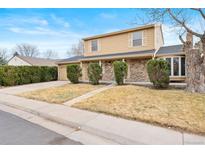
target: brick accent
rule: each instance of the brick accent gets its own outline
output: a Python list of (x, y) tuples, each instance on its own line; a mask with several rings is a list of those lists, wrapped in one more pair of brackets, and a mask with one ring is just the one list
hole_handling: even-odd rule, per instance
[[(125, 59), (128, 64), (128, 75), (126, 79), (126, 81), (131, 82), (142, 82), (149, 81), (149, 79), (146, 68), (146, 64), (149, 59)], [(103, 74), (102, 81), (114, 81), (114, 72), (112, 64), (113, 61), (103, 61), (101, 62), (103, 70)], [(87, 71), (89, 62), (82, 62), (81, 67), (82, 65), (82, 77), (81, 79), (85, 81), (88, 80), (88, 73)], [(65, 77), (64, 73), (62, 73), (64, 77), (65, 79)], [(64, 71), (65, 73), (65, 70)]]
[(129, 67), (128, 70), (129, 70), (127, 79), (126, 80), (126, 81), (131, 82), (142, 82), (149, 81), (149, 79), (146, 68), (146, 64), (149, 59), (136, 59), (132, 60), (127, 60), (128, 66)]
[(81, 66), (82, 64), (82, 80), (89, 80), (88, 75), (88, 70), (87, 72), (88, 68), (88, 64), (90, 64), (86, 62), (82, 62)]
[(102, 63), (103, 73), (103, 75), (102, 80), (105, 81), (113, 81), (114, 79), (114, 73), (113, 69), (112, 62), (111, 62), (106, 61)]

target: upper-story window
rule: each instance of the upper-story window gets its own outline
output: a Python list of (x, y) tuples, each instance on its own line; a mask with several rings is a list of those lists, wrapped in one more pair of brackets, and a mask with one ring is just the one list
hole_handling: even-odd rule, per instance
[(132, 38), (132, 45), (133, 47), (138, 46), (142, 46), (143, 40), (143, 32), (139, 31), (141, 32), (134, 32)]
[(98, 51), (98, 40), (92, 40), (91, 43), (91, 51), (94, 52)]

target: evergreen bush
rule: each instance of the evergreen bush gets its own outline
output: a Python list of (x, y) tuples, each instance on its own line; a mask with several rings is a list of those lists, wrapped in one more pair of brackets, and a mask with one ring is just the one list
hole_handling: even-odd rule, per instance
[(40, 67), (36, 66), (9, 66), (3, 65), (5, 66), (0, 66), (0, 85), (3, 86), (10, 86), (26, 84), (33, 83), (58, 80), (57, 79), (57, 67), (52, 67), (44, 66)]
[(90, 63), (88, 67), (88, 76), (89, 80), (91, 83), (91, 84), (95, 85), (99, 84), (99, 81), (102, 77), (102, 67), (98, 64), (100, 63)]
[(169, 85), (170, 80), (169, 77), (169, 67), (170, 67), (167, 61), (162, 59), (152, 59), (147, 62), (147, 70), (149, 77), (150, 81), (153, 83), (154, 87), (159, 88), (167, 88)]
[(81, 77), (82, 76), (81, 71), (82, 71), (79, 65), (77, 64), (69, 64), (67, 67), (67, 76), (69, 80), (73, 83), (79, 83), (79, 77)]
[(124, 84), (124, 78), (126, 77), (127, 73), (127, 63), (122, 61), (116, 61), (113, 63), (114, 69), (115, 80), (118, 85), (120, 85)]

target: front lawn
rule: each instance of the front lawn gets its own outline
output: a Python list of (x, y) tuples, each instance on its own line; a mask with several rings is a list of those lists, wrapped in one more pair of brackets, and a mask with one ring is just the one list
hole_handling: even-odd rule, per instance
[(95, 90), (98, 88), (103, 87), (103, 85), (98, 85), (82, 84), (67, 84), (62, 86), (50, 88), (37, 90), (35, 91), (27, 92), (19, 94), (18, 96), (26, 97), (26, 98), (38, 100), (45, 101), (51, 103), (59, 103), (57, 104), (63, 103), (74, 98), (84, 94), (93, 90)]
[(172, 128), (205, 135), (205, 94), (194, 94), (186, 92), (182, 90), (176, 90), (172, 89), (166, 90), (157, 90), (144, 87), (129, 85), (123, 86), (118, 86), (111, 89), (105, 91), (85, 100), (85, 101), (74, 104), (73, 107), (99, 112), (105, 113), (129, 119), (142, 121), (167, 127), (172, 127)]

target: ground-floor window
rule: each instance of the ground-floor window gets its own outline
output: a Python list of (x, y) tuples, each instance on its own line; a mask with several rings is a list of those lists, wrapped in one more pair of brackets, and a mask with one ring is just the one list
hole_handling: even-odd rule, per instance
[(170, 74), (168, 75), (173, 76), (185, 76), (185, 57), (178, 56), (176, 57), (165, 57), (164, 59), (169, 63), (170, 67)]

